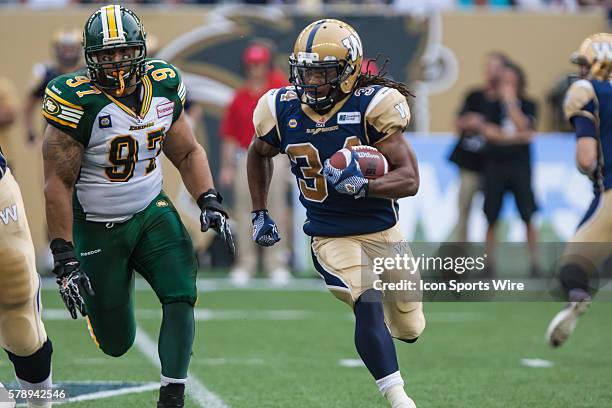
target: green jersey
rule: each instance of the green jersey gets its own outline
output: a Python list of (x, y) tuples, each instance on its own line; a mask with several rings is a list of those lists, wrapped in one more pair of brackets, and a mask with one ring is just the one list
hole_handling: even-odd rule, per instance
[(111, 95), (95, 87), (84, 71), (62, 75), (50, 81), (46, 88), (42, 112), (48, 123), (66, 133), (84, 146), (80, 174), (75, 185), (75, 197), (87, 220), (98, 222), (123, 222), (145, 209), (160, 192), (162, 187), (162, 175), (159, 157), (166, 133), (182, 113), (186, 92), (180, 74), (176, 68), (162, 59), (146, 60), (146, 73), (141, 79), (140, 93), (141, 105), (139, 112), (133, 111)]

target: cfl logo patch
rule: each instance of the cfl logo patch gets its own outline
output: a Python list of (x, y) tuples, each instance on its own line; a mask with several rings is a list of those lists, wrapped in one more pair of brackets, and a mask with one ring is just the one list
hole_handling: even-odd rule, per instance
[(14, 204), (10, 207), (4, 208), (4, 209), (0, 211), (0, 221), (1, 219), (4, 225), (8, 225), (10, 221), (17, 222), (18, 220), (18, 215), (17, 206), (18, 205)]

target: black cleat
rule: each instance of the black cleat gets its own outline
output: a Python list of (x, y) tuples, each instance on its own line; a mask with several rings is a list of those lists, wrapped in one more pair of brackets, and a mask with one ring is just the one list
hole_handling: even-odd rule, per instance
[(159, 400), (157, 403), (157, 408), (184, 408), (184, 400), (185, 384), (169, 384), (169, 385), (160, 387)]

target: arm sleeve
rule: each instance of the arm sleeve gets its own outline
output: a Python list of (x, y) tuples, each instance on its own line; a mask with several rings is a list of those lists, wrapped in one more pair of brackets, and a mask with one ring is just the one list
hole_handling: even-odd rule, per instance
[(365, 113), (366, 135), (369, 144), (374, 145), (382, 141), (392, 134), (405, 131), (410, 121), (410, 110), (406, 99), (398, 90), (390, 88), (383, 87), (377, 93), (370, 102)]
[[(71, 95), (68, 89), (59, 85), (62, 85), (53, 79), (47, 86), (43, 100), (42, 113), (48, 124), (57, 128), (81, 143), (85, 146), (88, 144), (88, 137), (84, 129), (85, 118), (84, 120), (85, 113), (84, 108), (73, 101), (69, 100)], [(60, 97), (56, 91), (64, 89)]]
[(258, 138), (279, 149), (281, 148), (281, 137), (277, 123), (275, 102), (278, 90), (274, 89), (263, 95), (259, 100), (253, 114), (253, 124), (255, 129), (255, 133)]
[(586, 137), (597, 138), (597, 131), (594, 123), (590, 120), (583, 116), (573, 116), (570, 120), (575, 129), (575, 133), (577, 138)]

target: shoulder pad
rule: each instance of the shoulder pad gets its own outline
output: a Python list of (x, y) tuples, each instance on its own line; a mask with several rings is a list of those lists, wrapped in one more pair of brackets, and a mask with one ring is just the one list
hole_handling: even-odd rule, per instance
[(405, 97), (396, 89), (385, 87), (380, 87), (367, 106), (365, 113), (365, 118), (366, 122), (377, 130), (383, 137), (374, 142), (376, 143), (381, 141), (388, 136), (397, 132), (403, 132), (408, 126), (410, 119), (410, 110)]
[(145, 70), (147, 75), (155, 82), (164, 84), (168, 86), (178, 86), (181, 80), (181, 75), (179, 70), (171, 64), (161, 59), (152, 59), (150, 60), (146, 60)]
[(564, 102), (564, 114), (568, 120), (575, 116), (584, 116), (594, 121), (595, 121), (594, 106), (591, 102), (595, 103), (597, 98), (592, 83), (588, 80), (582, 79), (573, 83), (567, 91)]
[[(264, 94), (259, 100), (253, 114), (253, 121), (255, 132), (258, 137), (262, 137), (268, 135), (273, 129), (277, 127), (276, 104), (277, 95), (281, 92), (280, 99), (282, 101), (283, 96), (287, 95), (287, 92), (283, 93), (283, 91), (287, 91), (287, 88), (283, 88), (279, 89), (272, 89)], [(292, 90), (288, 92), (293, 92)]]
[[(89, 79), (83, 76), (72, 74), (67, 74), (55, 78), (47, 84), (42, 106), (42, 114), (49, 123), (65, 131), (76, 138), (77, 131), (84, 115), (83, 100), (78, 96), (78, 92), (86, 92), (92, 89), (89, 83)], [(93, 88), (94, 92), (101, 93), (97, 89)]]
[(183, 105), (184, 105), (186, 96), (186, 90), (180, 71), (174, 66), (164, 60), (158, 59), (153, 59), (149, 60), (146, 60), (146, 65), (145, 69), (147, 77), (149, 78), (154, 85), (160, 85), (164, 88), (177, 93)]

